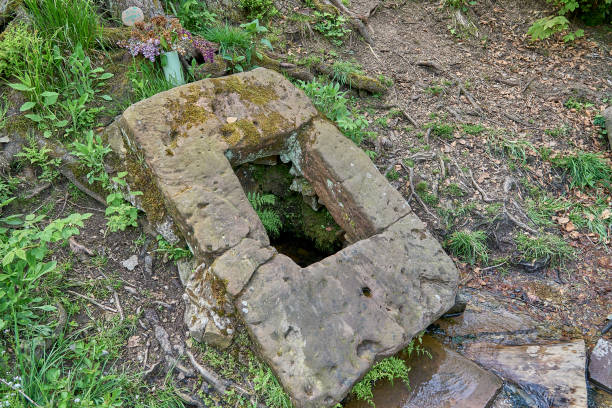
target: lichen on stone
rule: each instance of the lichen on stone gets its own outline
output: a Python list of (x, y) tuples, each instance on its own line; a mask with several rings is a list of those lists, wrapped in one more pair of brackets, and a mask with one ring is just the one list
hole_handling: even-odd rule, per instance
[(277, 100), (279, 98), (275, 91), (270, 87), (265, 87), (254, 83), (250, 80), (243, 81), (241, 78), (234, 76), (228, 77), (210, 79), (215, 88), (215, 94), (230, 93), (237, 93), (242, 100), (246, 100), (258, 106), (262, 106), (273, 100)]

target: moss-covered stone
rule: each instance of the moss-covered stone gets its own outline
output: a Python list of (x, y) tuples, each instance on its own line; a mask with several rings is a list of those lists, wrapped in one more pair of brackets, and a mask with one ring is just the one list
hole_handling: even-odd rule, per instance
[(226, 77), (221, 79), (217, 78), (211, 80), (215, 87), (215, 94), (230, 93), (234, 92), (238, 94), (242, 100), (248, 101), (258, 106), (262, 106), (279, 98), (276, 92), (271, 88), (262, 86), (255, 83), (249, 79), (243, 80), (235, 75), (231, 77)]

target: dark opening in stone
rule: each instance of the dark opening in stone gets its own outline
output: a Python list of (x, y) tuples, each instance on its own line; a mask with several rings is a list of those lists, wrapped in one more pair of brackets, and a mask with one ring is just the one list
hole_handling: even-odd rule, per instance
[(363, 287), (362, 290), (362, 294), (367, 297), (371, 297), (371, 289), (368, 287)]
[(336, 252), (344, 246), (344, 231), (339, 227), (325, 207), (318, 203), (318, 198), (307, 181), (299, 176), (295, 176), (290, 164), (282, 164), (275, 156), (239, 166), (235, 170), (249, 201), (257, 213), (268, 234), (271, 243), (279, 252), (288, 256), (295, 262), (302, 267), (315, 263)]

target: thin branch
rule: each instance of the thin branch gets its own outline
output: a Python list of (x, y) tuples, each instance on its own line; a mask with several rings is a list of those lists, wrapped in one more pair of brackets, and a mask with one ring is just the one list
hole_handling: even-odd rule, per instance
[(490, 203), (496, 201), (493, 199), (489, 198), (484, 190), (478, 185), (473, 176), (472, 170), (470, 168), (469, 171), (469, 175), (473, 185), (478, 190), (482, 197), (484, 202)]
[(98, 302), (94, 299), (90, 297), (86, 296), (74, 291), (70, 290), (65, 290), (69, 293), (87, 300), (91, 303), (105, 310), (115, 313), (117, 313), (117, 310), (102, 304)]
[(6, 381), (0, 377), (0, 381), (8, 387), (16, 391), (25, 398), (25, 399), (36, 407), (42, 408), (42, 406), (33, 401), (31, 398), (20, 389), (14, 387)]
[(415, 191), (413, 183), (413, 177), (414, 177), (412, 168), (406, 166), (402, 163), (402, 167), (409, 172), (409, 184), (411, 192), (411, 197), (414, 196), (417, 201), (432, 218), (437, 222), (439, 222), (439, 220), (437, 216), (431, 212), (427, 206), (422, 200), (418, 194)]

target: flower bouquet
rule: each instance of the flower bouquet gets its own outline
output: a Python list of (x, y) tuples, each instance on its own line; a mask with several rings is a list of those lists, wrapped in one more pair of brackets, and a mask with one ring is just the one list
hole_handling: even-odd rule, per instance
[(141, 22), (134, 25), (130, 38), (126, 41), (120, 41), (118, 45), (127, 49), (135, 57), (140, 55), (154, 62), (159, 55), (166, 79), (175, 85), (179, 85), (185, 83), (181, 63), (181, 59), (187, 64), (188, 60), (196, 59), (205, 62), (213, 62), (215, 53), (217, 49), (214, 44), (184, 29), (177, 18), (161, 16), (155, 16), (148, 22)]

